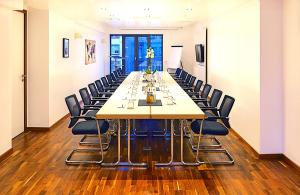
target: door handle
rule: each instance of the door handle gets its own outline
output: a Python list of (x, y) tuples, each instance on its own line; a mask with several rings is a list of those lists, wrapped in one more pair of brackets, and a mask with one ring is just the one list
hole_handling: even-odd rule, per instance
[(21, 79), (23, 83), (27, 77), (28, 76), (23, 74), (21, 77), (23, 78)]

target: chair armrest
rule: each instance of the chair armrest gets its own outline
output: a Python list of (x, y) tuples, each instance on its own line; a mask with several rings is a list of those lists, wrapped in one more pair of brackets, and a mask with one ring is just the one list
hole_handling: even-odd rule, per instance
[(207, 99), (205, 98), (199, 98), (195, 97), (194, 99), (194, 97), (190, 98), (194, 101), (207, 101)]
[(204, 107), (200, 109), (205, 110), (214, 110), (218, 111), (219, 109), (216, 107)]
[(85, 105), (82, 107), (87, 108), (100, 108), (104, 105)]
[(208, 102), (208, 100), (206, 99), (191, 99), (195, 102)]
[(83, 119), (97, 119), (95, 117), (87, 116), (71, 116), (71, 119), (76, 119), (74, 118)]
[(198, 92), (189, 92), (190, 95), (200, 95), (200, 93)]
[(93, 101), (98, 101), (105, 100), (105, 101), (109, 99), (110, 98), (100, 97), (95, 97), (90, 99)]
[(108, 90), (104, 90), (107, 92), (99, 92), (99, 95), (112, 95), (113, 93), (112, 92), (108, 92)]
[(89, 107), (81, 109), (85, 111), (88, 110), (99, 110), (99, 108), (93, 107)]
[(228, 120), (230, 118), (228, 117), (215, 116), (213, 117), (207, 117), (207, 120), (211, 120), (224, 119)]

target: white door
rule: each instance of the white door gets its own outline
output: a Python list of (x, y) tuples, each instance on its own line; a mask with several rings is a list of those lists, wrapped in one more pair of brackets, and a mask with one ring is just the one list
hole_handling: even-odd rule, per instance
[(11, 50), (12, 54), (11, 58), (13, 67), (12, 68), (12, 78), (13, 82), (12, 91), (13, 95), (12, 102), (12, 129), (13, 129), (12, 133), (12, 137), (15, 137), (24, 131), (24, 82), (22, 76), (24, 73), (24, 14), (20, 12), (14, 11), (12, 14), (12, 21), (13, 35), (11, 41), (12, 45)]

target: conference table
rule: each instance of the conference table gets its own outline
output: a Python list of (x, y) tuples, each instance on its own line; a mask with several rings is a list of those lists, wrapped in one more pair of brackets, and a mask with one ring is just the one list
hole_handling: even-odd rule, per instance
[[(117, 161), (113, 163), (102, 163), (101, 166), (147, 166), (147, 163), (133, 162), (132, 163), (130, 153), (131, 120), (146, 119), (162, 119), (171, 121), (171, 131), (170, 135), (171, 137), (170, 141), (171, 148), (170, 161), (165, 163), (162, 162), (156, 163), (156, 166), (188, 165), (200, 165), (199, 161), (188, 163), (184, 162), (183, 157), (183, 120), (190, 119), (205, 119), (205, 114), (172, 77), (168, 72), (163, 71), (161, 72), (156, 72), (153, 77), (155, 81), (153, 86), (156, 90), (156, 100), (161, 102), (160, 106), (145, 105), (139, 106), (139, 101), (146, 99), (145, 87), (147, 83), (143, 77), (143, 72), (131, 72), (121, 84), (98, 112), (95, 117), (98, 119), (109, 119), (118, 121), (118, 127), (117, 136), (118, 142), (117, 153)], [(174, 120), (181, 120), (180, 124), (181, 150), (181, 162), (174, 162), (174, 146)], [(128, 146), (127, 162), (121, 162), (121, 129), (120, 120), (127, 120), (127, 141)]]

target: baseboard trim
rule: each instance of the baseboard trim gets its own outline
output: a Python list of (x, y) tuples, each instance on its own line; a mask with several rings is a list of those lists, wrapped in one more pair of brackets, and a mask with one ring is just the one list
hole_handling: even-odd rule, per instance
[(283, 154), (282, 153), (276, 154), (260, 154), (246, 141), (233, 129), (231, 127), (230, 132), (232, 133), (236, 136), (245, 144), (250, 148), (258, 159), (266, 159), (264, 160), (271, 159), (284, 161), (287, 164), (296, 169), (299, 171), (300, 171), (300, 167), (298, 165)]
[(282, 156), (282, 160), (288, 164), (289, 165), (293, 167), (299, 171), (300, 173), (300, 166), (299, 166), (294, 162), (287, 157), (283, 154)]
[(234, 134), (236, 136), (245, 144), (250, 148), (257, 158), (259, 158), (259, 154), (248, 142), (244, 140), (245, 139), (241, 137), (234, 129), (230, 128), (230, 132)]
[(281, 159), (285, 156), (283, 154), (279, 153), (277, 154), (259, 154), (259, 159)]
[(25, 130), (30, 131), (42, 131), (40, 132), (44, 131), (48, 131), (53, 129), (57, 127), (71, 115), (69, 113), (67, 114), (60, 119), (56, 122), (50, 127), (27, 127), (27, 129)]
[(10, 156), (13, 152), (13, 148), (10, 148), (10, 149), (6, 151), (6, 152), (1, 155), (0, 156), (0, 162), (1, 162)]
[(47, 131), (51, 128), (48, 127), (27, 127), (27, 131)]
[(58, 126), (70, 116), (69, 112), (68, 114), (67, 114), (60, 119), (50, 127), (50, 131), (51, 130), (57, 127)]

